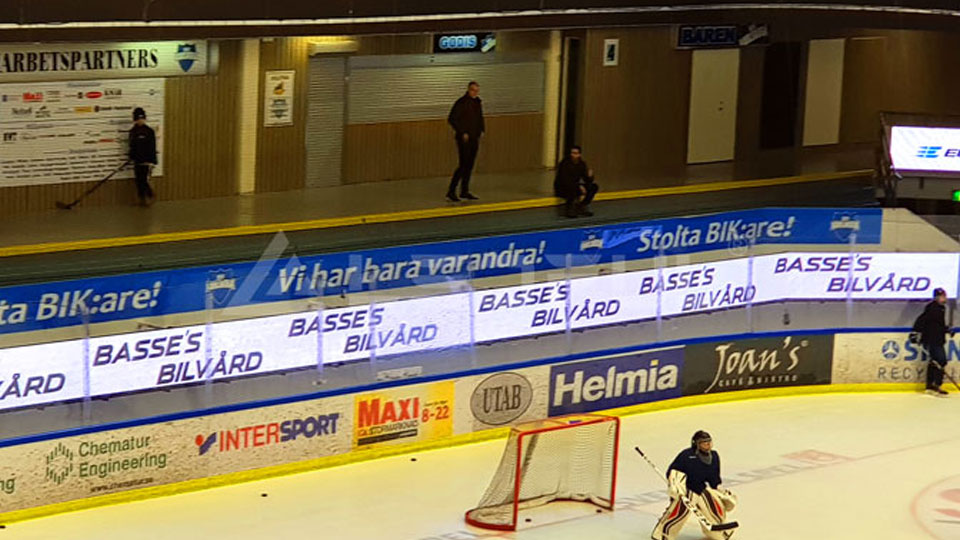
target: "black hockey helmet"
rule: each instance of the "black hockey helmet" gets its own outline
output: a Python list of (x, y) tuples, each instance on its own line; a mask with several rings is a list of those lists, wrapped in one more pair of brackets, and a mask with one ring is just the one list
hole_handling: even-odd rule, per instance
[(710, 434), (703, 430), (698, 430), (692, 437), (691, 442), (691, 446), (695, 449), (699, 444), (701, 442), (712, 441)]
[(941, 295), (946, 296), (946, 291), (942, 288), (935, 288), (933, 292), (933, 297), (935, 298)]
[(133, 111), (133, 120), (135, 121), (142, 118), (142, 119), (146, 119), (147, 117), (145, 112), (143, 108), (139, 107), (136, 107)]

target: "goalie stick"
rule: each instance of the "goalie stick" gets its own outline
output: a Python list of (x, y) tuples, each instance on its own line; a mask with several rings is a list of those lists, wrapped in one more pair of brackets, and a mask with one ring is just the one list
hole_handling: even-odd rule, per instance
[[(682, 491), (679, 495), (681, 500), (697, 518), (705, 528), (715, 532), (720, 531), (726, 531), (736, 529), (740, 525), (735, 521), (717, 524), (712, 524), (708, 522), (706, 518), (697, 507), (692, 504)], [(659, 469), (656, 464), (651, 461), (642, 451), (639, 447), (634, 447), (637, 452), (669, 486), (669, 481), (666, 476)]]

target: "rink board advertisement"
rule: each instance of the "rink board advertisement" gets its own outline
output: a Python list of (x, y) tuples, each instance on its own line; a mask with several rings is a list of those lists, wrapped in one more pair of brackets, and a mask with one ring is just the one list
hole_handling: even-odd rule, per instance
[[(162, 151), (162, 126), (164, 122), (164, 79), (116, 80), (0, 84), (0, 131), (2, 135), (0, 158), (0, 187), (63, 183), (100, 180), (118, 168), (127, 160), (128, 131), (133, 127), (131, 113), (136, 106), (147, 110), (149, 123), (156, 133), (158, 151)], [(116, 175), (121, 178), (132, 178), (132, 167)], [(10, 296), (3, 292), (0, 296), (10, 304), (17, 294)], [(163, 175), (159, 164), (152, 173), (157, 176)], [(49, 284), (53, 291), (57, 284)]]
[[(834, 383), (924, 383), (928, 364), (928, 357), (922, 346), (909, 342), (909, 333), (862, 333), (838, 334), (835, 339), (834, 361), (832, 378)], [(947, 354), (947, 372), (960, 381), (960, 337), (948, 338), (944, 348)]]
[[(882, 225), (882, 209), (789, 209), (769, 208), (682, 218), (649, 221), (588, 228), (549, 231), (379, 249), (165, 271), (2, 288), (0, 292), (0, 334), (79, 325), (82, 305), (89, 309), (91, 324), (205, 310), (208, 302), (216, 309), (349, 293), (436, 284), (532, 272), (646, 259), (659, 256), (729, 249), (731, 256), (748, 255), (748, 245), (849, 244), (853, 233), (857, 244), (880, 244)], [(147, 107), (151, 125), (159, 127), (162, 109)], [(109, 154), (122, 160), (115, 140)], [(129, 108), (122, 113), (125, 129), (129, 129)], [(3, 144), (12, 148), (23, 143), (18, 141)], [(151, 99), (162, 101), (162, 91)]]
[[(290, 465), (361, 450), (432, 441), (558, 415), (599, 411), (691, 395), (756, 388), (830, 383), (832, 355), (839, 357), (832, 369), (838, 383), (869, 379), (875, 371), (851, 372), (842, 364), (882, 366), (886, 363), (916, 363), (920, 354), (906, 346), (892, 349), (888, 342), (902, 343), (906, 334), (788, 335), (714, 342), (483, 373), (435, 382), (394, 385), (361, 393), (303, 399), (292, 403), (168, 421), (0, 448), (0, 502), (5, 512), (275, 466)], [(952, 365), (960, 358), (960, 342), (949, 346)]]
[(684, 351), (682, 347), (605, 357), (550, 366), (549, 416), (597, 411), (680, 397), (683, 386), (681, 378), (684, 364)]
[[(904, 300), (929, 298), (934, 287), (943, 286), (951, 297), (957, 294), (957, 254), (876, 253), (866, 254), (789, 253), (484, 290), (169, 329), (0, 349), (0, 410), (83, 398), (86, 387), (90, 396), (105, 396), (307, 368), (325, 364), (396, 356), (590, 328), (741, 307), (751, 304), (796, 300)], [(148, 302), (148, 296), (132, 294), (132, 301)], [(39, 357), (49, 359), (42, 364), (33, 361)]]
[(445, 381), (434, 383), (397, 387), (356, 395), (355, 402), (353, 442), (355, 449), (374, 448), (379, 446), (431, 440), (451, 436), (453, 432), (454, 400), (454, 381)]
[(793, 336), (789, 335), (766, 338), (751, 338), (686, 345), (683, 376), (684, 384), (684, 395), (693, 395), (764, 388), (791, 386), (831, 384), (831, 364), (834, 350), (833, 343), (834, 336), (829, 334)]
[(3, 511), (10, 511), (183, 481), (289, 463), (349, 452), (351, 447), (352, 404), (349, 395), (291, 404), (141, 426), (24, 445), (0, 448), (0, 481), (11, 487), (0, 494)]
[(366, 449), (432, 441), (547, 417), (547, 365), (434, 382), (396, 386), (371, 392), (310, 399), (287, 404), (184, 419), (0, 448), (0, 504), (5, 512), (215, 476), (307, 461)]
[(456, 434), (468, 433), (485, 429), (510, 426), (547, 417), (550, 366), (538, 366), (515, 370), (497, 372), (460, 378), (455, 382), (456, 409), (454, 419), (454, 430)]

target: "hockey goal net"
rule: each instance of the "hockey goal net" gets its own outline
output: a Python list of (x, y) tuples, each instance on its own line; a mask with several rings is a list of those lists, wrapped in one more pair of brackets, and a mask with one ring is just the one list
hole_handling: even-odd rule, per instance
[(619, 431), (619, 418), (597, 415), (574, 415), (520, 424), (512, 429), (499, 465), (491, 482), (477, 507), (466, 512), (466, 522), (472, 525), (494, 530), (516, 530), (519, 511), (562, 500), (588, 502), (603, 508), (612, 509), (614, 503)]

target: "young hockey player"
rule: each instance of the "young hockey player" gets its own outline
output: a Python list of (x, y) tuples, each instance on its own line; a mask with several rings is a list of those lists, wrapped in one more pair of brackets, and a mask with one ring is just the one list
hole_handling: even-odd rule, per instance
[[(736, 498), (730, 491), (721, 488), (720, 461), (718, 453), (712, 449), (712, 439), (708, 433), (701, 430), (693, 435), (690, 447), (680, 452), (669, 467), (668, 472), (670, 502), (666, 510), (652, 533), (653, 540), (674, 540), (679, 534), (690, 515), (690, 510), (683, 501), (682, 494), (690, 504), (695, 506), (711, 525), (725, 522), (728, 512), (732, 511), (736, 504)], [(733, 531), (711, 531), (701, 523), (704, 534), (712, 540), (726, 540), (732, 536)]]

